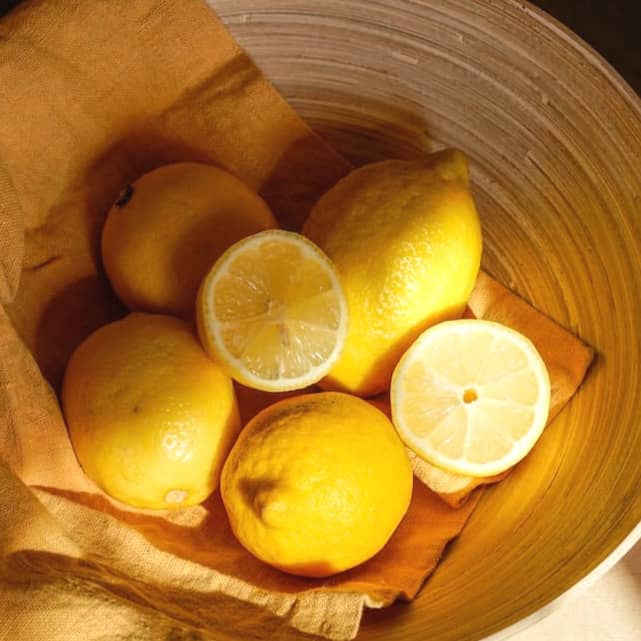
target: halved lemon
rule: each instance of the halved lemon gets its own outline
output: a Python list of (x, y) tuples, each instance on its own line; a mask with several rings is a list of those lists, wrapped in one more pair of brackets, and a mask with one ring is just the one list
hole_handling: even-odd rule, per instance
[(394, 371), (391, 387), (391, 400), (393, 421), (406, 445), (427, 461), (452, 473), (480, 477), (495, 475), (511, 467), (527, 455), (540, 436), (547, 422), (550, 400), (550, 380), (545, 364), (534, 345), (523, 335), (501, 324), (489, 321), (465, 319), (441, 323), (426, 330), (402, 357)]
[(335, 266), (318, 247), (300, 234), (279, 230), (269, 230), (248, 237), (231, 246), (217, 261), (202, 282), (197, 299), (196, 314), (201, 342), (208, 353), (237, 381), (252, 388), (273, 392), (300, 389), (315, 383), (327, 374), (340, 356), (347, 332), (348, 314), (346, 301)]

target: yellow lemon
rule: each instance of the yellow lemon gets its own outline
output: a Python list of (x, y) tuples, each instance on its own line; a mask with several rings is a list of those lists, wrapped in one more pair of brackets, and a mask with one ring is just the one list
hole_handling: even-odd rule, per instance
[(217, 487), (223, 462), (239, 429), (238, 413), (232, 382), (204, 352), (189, 325), (174, 317), (134, 313), (95, 331), (73, 353), (65, 373), (62, 396), (64, 412), (75, 453), (86, 474), (109, 495), (131, 505), (149, 508), (174, 508), (196, 504), (202, 501)]
[(547, 422), (550, 402), (550, 379), (544, 362), (533, 344), (521, 334), (499, 323), (468, 319), (441, 323), (425, 331), (402, 358), (394, 372), (390, 396), (393, 421), (405, 443), (416, 453), (438, 468), (454, 474), (476, 477), (488, 477), (505, 471), (526, 456), (539, 438)]
[(196, 293), (203, 277), (214, 262), (233, 243), (251, 234), (278, 226), (268, 206), (258, 195), (236, 177), (215, 167), (197, 163), (177, 163), (163, 166), (148, 173), (127, 187), (109, 213), (102, 233), (102, 256), (105, 270), (117, 296), (132, 310), (165, 313), (188, 317), (193, 315)]
[(440, 321), (460, 317), (475, 283), (480, 264), (482, 245), (480, 223), (470, 191), (466, 156), (456, 150), (447, 150), (433, 155), (422, 162), (392, 160), (371, 164), (352, 172), (319, 200), (302, 231), (324, 250), (337, 267), (348, 302), (350, 325), (343, 354), (322, 385), (327, 388), (344, 390), (363, 396), (370, 396), (388, 389), (393, 369), (404, 351), (424, 329)]
[(328, 373), (342, 351), (347, 331), (348, 315), (344, 294), (335, 267), (317, 246), (301, 235), (281, 230), (269, 230), (251, 236), (236, 243), (223, 254), (203, 280), (197, 299), (197, 318), (199, 333), (205, 349), (225, 367), (226, 371), (237, 381), (252, 388), (273, 392), (280, 392), (304, 388), (315, 383)]
[(383, 413), (357, 397), (341, 393), (325, 392), (300, 396), (281, 401), (261, 411), (242, 431), (224, 466), (221, 481), (221, 495), (235, 535), (244, 547), (261, 560), (288, 573), (313, 577), (323, 577), (348, 569), (365, 561), (380, 551), (395, 530), (408, 508), (412, 491), (412, 472), (405, 449), (392, 424)]

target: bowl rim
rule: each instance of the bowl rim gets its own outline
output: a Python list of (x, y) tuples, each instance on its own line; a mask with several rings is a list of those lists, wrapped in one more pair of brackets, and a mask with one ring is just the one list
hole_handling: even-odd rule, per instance
[(596, 583), (616, 565), (620, 562), (623, 558), (641, 539), (641, 522), (639, 522), (617, 546), (596, 566), (572, 586), (558, 596), (529, 615), (489, 635), (479, 639), (479, 641), (503, 641), (527, 629), (546, 618), (585, 592)]

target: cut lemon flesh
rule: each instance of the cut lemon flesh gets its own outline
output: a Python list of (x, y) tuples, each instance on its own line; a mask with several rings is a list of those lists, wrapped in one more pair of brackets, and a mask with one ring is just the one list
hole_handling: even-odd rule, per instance
[(479, 477), (485, 477), (501, 473), (525, 457), (537, 441), (547, 423), (550, 399), (550, 380), (545, 364), (533, 344), (521, 334), (503, 325), (489, 321), (464, 319), (438, 324), (425, 331), (399, 361), (392, 378), (391, 397), (393, 421), (406, 445), (425, 460), (451, 473)]
[(348, 314), (346, 301), (335, 267), (318, 247), (301, 235), (281, 230), (269, 230), (246, 238), (231, 246), (214, 265), (202, 282), (198, 296), (196, 313), (200, 337), (204, 347), (236, 380), (247, 386), (266, 391), (283, 391), (299, 389), (315, 383), (325, 376), (338, 359), (344, 346), (347, 329)]

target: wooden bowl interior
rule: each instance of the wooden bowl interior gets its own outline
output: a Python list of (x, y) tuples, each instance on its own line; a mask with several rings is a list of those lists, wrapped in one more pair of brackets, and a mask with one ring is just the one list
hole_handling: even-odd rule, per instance
[(484, 228), (484, 268), (598, 349), (598, 358), (579, 394), (545, 434), (533, 454), (505, 481), (487, 493), (461, 537), (450, 547), (439, 569), (413, 604), (366, 616), (360, 639), (477, 640), (528, 617), (574, 585), (608, 558), (641, 520), (641, 430), (637, 392), (640, 381), (641, 304), (641, 102), (605, 62), (551, 18), (523, 2), (463, 1), (361, 0), (212, 0), (211, 4), (281, 92), (312, 126), (356, 164), (384, 157), (413, 157), (447, 144), (462, 147), (471, 157), (474, 189)]

